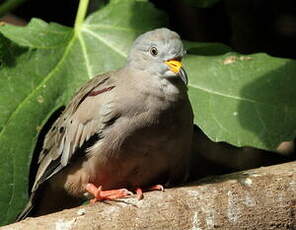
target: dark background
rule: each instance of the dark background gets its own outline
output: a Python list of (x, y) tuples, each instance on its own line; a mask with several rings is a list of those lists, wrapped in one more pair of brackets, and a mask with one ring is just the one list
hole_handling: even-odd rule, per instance
[[(265, 52), (273, 56), (292, 58), (296, 58), (296, 50), (294, 47), (296, 39), (296, 0), (221, 0), (209, 8), (201, 8), (193, 6), (194, 0), (151, 0), (157, 8), (165, 11), (169, 16), (169, 27), (177, 31), (184, 39), (201, 42), (219, 42), (228, 45), (238, 52), (244, 53)], [(33, 17), (38, 17), (48, 22), (52, 21), (71, 26), (73, 25), (79, 0), (27, 0), (11, 12), (28, 21)], [(106, 0), (92, 0), (90, 6), (90, 11), (96, 10), (107, 2)]]
[[(294, 46), (296, 39), (296, 0), (207, 0), (210, 1), (217, 1), (217, 3), (207, 8), (196, 7), (196, 2), (206, 1), (204, 0), (150, 0), (158, 8), (166, 12), (169, 16), (169, 23), (168, 27), (178, 32), (183, 39), (200, 42), (214, 42), (223, 43), (229, 46), (236, 51), (246, 54), (250, 53), (263, 52), (267, 53), (273, 56), (289, 58), (296, 58), (296, 50)], [(225, 143), (215, 143), (210, 140), (196, 126), (195, 133), (196, 147), (194, 151), (192, 163), (192, 168), (194, 179), (208, 175), (219, 174), (240, 170), (295, 160), (296, 156), (294, 150), (295, 143), (291, 148), (287, 147), (279, 154), (269, 152), (252, 148), (238, 148)], [(48, 22), (55, 22), (72, 27), (74, 23), (79, 0), (15, 0), (24, 2), (12, 10), (11, 14), (28, 22), (33, 17), (40, 18)], [(108, 2), (107, 0), (90, 0), (89, 13), (98, 9)], [(44, 129), (41, 133), (38, 142), (42, 140), (46, 130)], [(196, 162), (203, 162), (202, 166), (196, 167), (194, 166)], [(35, 150), (38, 152), (42, 142), (40, 142)], [(212, 160), (207, 156), (212, 155)], [(4, 1), (0, 0), (0, 6)]]

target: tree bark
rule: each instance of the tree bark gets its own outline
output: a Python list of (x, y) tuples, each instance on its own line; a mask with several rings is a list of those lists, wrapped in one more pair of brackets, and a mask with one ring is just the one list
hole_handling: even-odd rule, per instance
[(122, 201), (103, 202), (92, 205), (86, 205), (52, 214), (35, 218), (28, 218), (23, 221), (0, 228), (0, 230), (9, 230), (18, 229), (27, 230), (35, 229), (76, 230), (99, 229), (189, 229), (199, 230), (210, 229), (296, 229), (296, 161), (284, 164), (244, 171), (226, 175), (208, 178), (196, 182), (182, 187), (168, 189), (164, 192), (157, 191), (145, 193), (145, 198), (139, 201), (134, 198), (129, 198)]

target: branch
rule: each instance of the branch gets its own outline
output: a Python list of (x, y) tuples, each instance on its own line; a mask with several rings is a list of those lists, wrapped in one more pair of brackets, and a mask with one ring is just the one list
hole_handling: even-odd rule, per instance
[(217, 177), (208, 178), (193, 184), (183, 187), (168, 189), (164, 192), (146, 192), (144, 200), (138, 201), (133, 197), (120, 202), (98, 203), (94, 205), (87, 205), (35, 218), (29, 218), (21, 222), (2, 227), (1, 230), (23, 229), (21, 230), (56, 229), (75, 230), (98, 229), (209, 229), (217, 228), (224, 229), (296, 229), (296, 163), (292, 162), (279, 165), (244, 171)]

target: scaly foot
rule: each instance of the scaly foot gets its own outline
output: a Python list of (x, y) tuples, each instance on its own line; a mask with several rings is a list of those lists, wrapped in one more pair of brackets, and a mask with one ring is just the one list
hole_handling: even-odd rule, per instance
[[(151, 186), (147, 188), (144, 189), (144, 191), (152, 191), (156, 190), (164, 192), (162, 191), (164, 191), (164, 187), (163, 186), (158, 184), (158, 185)], [(143, 197), (143, 190), (140, 188), (136, 188), (136, 195), (138, 200), (139, 200), (143, 199), (144, 195)]]
[(98, 201), (110, 200), (114, 200), (128, 197), (132, 195), (132, 192), (131, 192), (124, 188), (120, 189), (107, 190), (103, 191), (102, 190), (102, 186), (97, 187), (93, 184), (92, 183), (88, 183), (86, 186), (86, 188), (87, 192), (88, 192), (94, 196), (94, 198), (90, 200), (90, 203), (94, 203)]

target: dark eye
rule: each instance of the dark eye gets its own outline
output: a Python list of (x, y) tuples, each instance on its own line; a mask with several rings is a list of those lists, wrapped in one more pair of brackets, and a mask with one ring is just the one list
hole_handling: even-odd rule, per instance
[(155, 47), (151, 47), (150, 50), (150, 54), (153, 56), (157, 56), (158, 54), (158, 49)]

